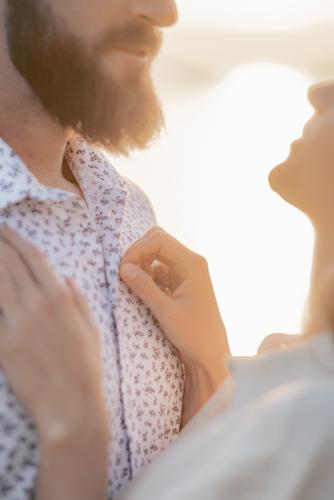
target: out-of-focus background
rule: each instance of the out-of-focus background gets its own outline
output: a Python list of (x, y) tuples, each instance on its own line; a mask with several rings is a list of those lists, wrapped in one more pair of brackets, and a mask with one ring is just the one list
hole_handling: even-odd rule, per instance
[(253, 354), (264, 335), (275, 332), (295, 333), (300, 330), (309, 281), (313, 233), (311, 226), (304, 216), (278, 198), (268, 187), (267, 178), (270, 169), (288, 156), (290, 142), (300, 136), (305, 121), (310, 117), (312, 110), (306, 99), (307, 88), (312, 83), (334, 77), (334, 0), (179, 0), (179, 25), (166, 31), (164, 49), (155, 69), (156, 86), (165, 110), (167, 131), (150, 150), (133, 154), (129, 159), (115, 158), (114, 163), (122, 173), (134, 180), (147, 192), (155, 208), (159, 224), (192, 248), (206, 256), (209, 261), (218, 300), (228, 331), (233, 354), (244, 355)]

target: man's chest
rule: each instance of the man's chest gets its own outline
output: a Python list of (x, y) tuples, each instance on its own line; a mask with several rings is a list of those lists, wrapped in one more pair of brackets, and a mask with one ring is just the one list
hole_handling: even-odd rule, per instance
[[(160, 330), (158, 325), (145, 306), (133, 296), (119, 279), (118, 272), (119, 261), (126, 248), (149, 228), (151, 222), (147, 214), (139, 214), (135, 204), (127, 206), (106, 202), (90, 212), (82, 205), (71, 201), (66, 208), (60, 204), (47, 205), (31, 200), (27, 200), (0, 212), (0, 223), (6, 222), (44, 251), (49, 261), (61, 277), (73, 276), (86, 296), (100, 331), (105, 390), (109, 409), (112, 440), (110, 448), (111, 466), (109, 477), (111, 495), (168, 444), (178, 432), (182, 405), (183, 372), (175, 352)], [(14, 446), (15, 439), (22, 442), (20, 446), (25, 447), (22, 437), (27, 431), (25, 423), (8, 447)], [(11, 403), (11, 408), (7, 408), (7, 422), (15, 408)], [(28, 448), (21, 453), (28, 458)]]

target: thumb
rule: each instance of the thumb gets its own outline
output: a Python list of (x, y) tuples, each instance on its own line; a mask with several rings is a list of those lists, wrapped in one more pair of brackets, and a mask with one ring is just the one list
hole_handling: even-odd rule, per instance
[(122, 279), (132, 291), (136, 295), (150, 308), (155, 317), (159, 320), (161, 320), (162, 315), (166, 313), (166, 309), (171, 308), (170, 298), (161, 290), (148, 273), (147, 273), (138, 266), (131, 263), (126, 263), (121, 265), (120, 270), (120, 275)]

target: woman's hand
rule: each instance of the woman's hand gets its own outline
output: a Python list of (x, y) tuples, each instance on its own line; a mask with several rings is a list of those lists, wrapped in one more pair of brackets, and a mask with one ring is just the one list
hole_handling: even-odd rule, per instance
[(72, 281), (64, 282), (53, 272), (42, 252), (9, 228), (5, 227), (0, 230), (0, 361), (11, 387), (34, 421), (39, 432), (42, 460), (39, 481), (39, 495), (43, 500), (57, 498), (103, 498), (105, 481), (108, 440), (106, 410), (102, 387), (101, 365), (98, 330), (85, 300)]
[(191, 383), (199, 389), (204, 384), (207, 388), (199, 399), (197, 406), (201, 406), (205, 401), (223, 381), (226, 375), (224, 359), (229, 350), (225, 328), (221, 318), (213, 289), (206, 260), (188, 249), (160, 228), (156, 227), (151, 230), (131, 247), (123, 257), (120, 269), (120, 276), (136, 295), (146, 303), (159, 322), (166, 335), (177, 349)]
[(273, 350), (285, 349), (298, 344), (327, 330), (334, 330), (334, 267), (328, 267), (311, 290), (312, 302), (308, 306), (306, 311), (302, 333), (298, 334), (272, 334), (266, 337), (262, 342), (257, 353)]

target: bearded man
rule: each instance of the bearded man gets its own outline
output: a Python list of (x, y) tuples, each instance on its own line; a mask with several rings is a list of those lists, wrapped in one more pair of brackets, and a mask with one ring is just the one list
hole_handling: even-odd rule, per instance
[[(108, 495), (109, 499), (177, 435), (180, 427), (184, 384), (183, 369), (175, 350), (164, 336), (150, 312), (118, 278), (118, 269), (121, 256), (129, 246), (155, 224), (154, 214), (147, 198), (137, 187), (117, 173), (101, 150), (104, 149), (115, 154), (127, 154), (134, 148), (145, 148), (158, 134), (163, 124), (163, 117), (150, 75), (151, 64), (159, 51), (162, 39), (160, 28), (173, 25), (178, 17), (173, 0), (0, 0), (0, 224), (5, 223), (42, 250), (52, 266), (62, 279), (73, 277), (86, 297), (99, 327), (106, 397), (111, 438)], [(4, 373), (0, 372), (0, 498), (25, 500), (34, 494), (39, 458), (36, 428), (10, 390)], [(11, 259), (9, 245), (2, 239), (0, 259)]]

